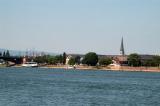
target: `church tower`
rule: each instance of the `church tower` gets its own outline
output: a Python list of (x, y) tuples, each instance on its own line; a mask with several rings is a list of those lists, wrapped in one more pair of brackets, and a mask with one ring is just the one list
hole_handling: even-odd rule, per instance
[(120, 54), (124, 56), (125, 54), (123, 41), (123, 37), (122, 37), (120, 49)]

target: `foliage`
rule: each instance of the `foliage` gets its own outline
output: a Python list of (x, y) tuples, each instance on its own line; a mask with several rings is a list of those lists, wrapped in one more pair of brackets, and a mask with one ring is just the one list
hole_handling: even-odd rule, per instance
[(39, 56), (34, 58), (34, 61), (38, 63), (47, 63), (47, 57), (49, 56), (45, 55), (43, 56)]
[(86, 54), (82, 62), (84, 63), (82, 64), (86, 64), (92, 66), (96, 66), (97, 62), (98, 62), (98, 58), (97, 54), (93, 52), (90, 52)]
[(105, 65), (106, 66), (112, 63), (112, 59), (108, 58), (101, 58), (99, 61), (99, 65)]
[(55, 56), (56, 63), (63, 63), (63, 56), (62, 55), (59, 55)]
[(55, 64), (62, 63), (63, 58), (62, 55), (53, 56), (47, 55), (43, 55), (45, 56), (41, 56), (34, 58), (34, 61), (38, 63), (44, 63), (51, 64)]
[(131, 66), (140, 66), (140, 56), (138, 54), (134, 53), (132, 55), (131, 53), (128, 57), (128, 65)]
[(2, 53), (0, 53), (0, 56), (6, 57), (10, 57), (10, 53), (8, 49), (6, 52), (4, 51), (2, 56)]
[(160, 66), (160, 56), (154, 56), (153, 58), (153, 62), (155, 66)]
[(8, 49), (5, 55), (5, 57), (10, 57), (10, 54)]
[(148, 66), (159, 67), (160, 65), (160, 56), (153, 56), (153, 58), (151, 59), (144, 60), (142, 63), (143, 66)]
[(3, 57), (6, 57), (6, 54), (4, 50), (3, 55)]
[(146, 59), (148, 60), (144, 60), (142, 63), (143, 66), (154, 66), (154, 64), (153, 59)]
[(56, 64), (56, 61), (54, 56), (49, 56), (46, 58), (46, 62), (49, 64)]
[(2, 52), (0, 52), (0, 56), (2, 56)]
[(65, 51), (63, 54), (63, 64), (66, 64), (66, 56), (67, 58)]
[(70, 58), (70, 59), (68, 63), (70, 65), (75, 65), (76, 61), (75, 63), (75, 58)]
[(76, 56), (75, 59), (75, 63), (79, 65), (81, 61), (80, 62), (81, 57), (80, 56)]

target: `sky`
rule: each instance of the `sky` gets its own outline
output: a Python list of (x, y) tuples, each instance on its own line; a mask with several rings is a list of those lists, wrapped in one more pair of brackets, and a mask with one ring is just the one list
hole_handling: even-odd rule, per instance
[(145, 54), (160, 54), (160, 0), (0, 0), (0, 48), (3, 48), (15, 50), (33, 50), (60, 53), (66, 52), (67, 53), (74, 53), (83, 54), (89, 52), (95, 52), (99, 54), (120, 54), (120, 47), (122, 36), (124, 40), (124, 46), (126, 54), (134, 53)]

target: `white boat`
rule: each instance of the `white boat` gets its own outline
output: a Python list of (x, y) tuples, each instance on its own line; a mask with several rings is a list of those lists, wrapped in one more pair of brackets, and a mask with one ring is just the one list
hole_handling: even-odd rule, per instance
[(76, 69), (76, 66), (67, 66), (67, 69)]
[(25, 62), (27, 63), (23, 63), (22, 66), (25, 67), (38, 67), (38, 64), (35, 62)]

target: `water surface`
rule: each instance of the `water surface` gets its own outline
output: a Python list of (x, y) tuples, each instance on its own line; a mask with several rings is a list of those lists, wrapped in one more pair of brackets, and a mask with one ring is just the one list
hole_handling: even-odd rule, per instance
[(160, 105), (160, 73), (140, 72), (124, 72), (102, 71), (89, 71), (77, 70), (51, 69), (29, 68), (0, 68), (0, 106), (156, 106)]

